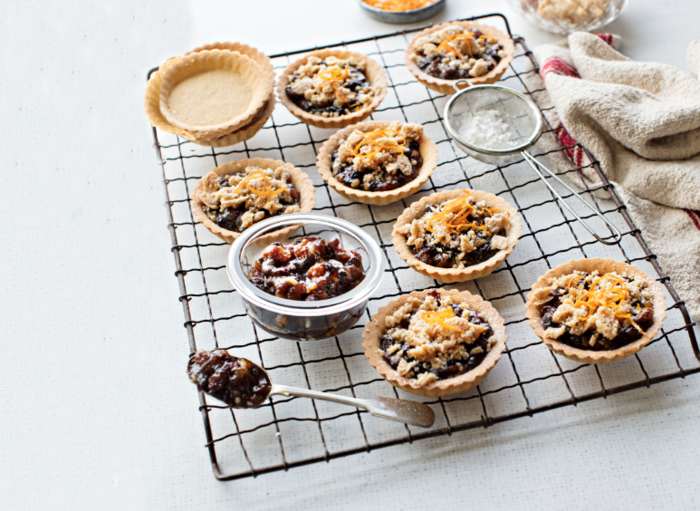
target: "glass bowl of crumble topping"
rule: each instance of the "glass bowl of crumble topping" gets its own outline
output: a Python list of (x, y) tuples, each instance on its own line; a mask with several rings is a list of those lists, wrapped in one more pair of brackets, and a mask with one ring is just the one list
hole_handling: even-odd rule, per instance
[[(325, 339), (340, 335), (355, 325), (365, 312), (368, 300), (380, 285), (384, 272), (382, 252), (376, 241), (360, 227), (339, 218), (310, 213), (301, 213), (274, 217), (263, 221), (244, 231), (231, 246), (227, 262), (227, 272), (229, 279), (242, 298), (247, 311), (257, 326), (278, 337), (296, 341)], [(292, 234), (285, 240), (269, 243), (268, 233), (289, 227)]]
[(540, 28), (550, 32), (567, 35), (577, 31), (590, 31), (600, 28), (616, 19), (629, 4), (631, 0), (510, 0), (511, 5), (529, 20)]

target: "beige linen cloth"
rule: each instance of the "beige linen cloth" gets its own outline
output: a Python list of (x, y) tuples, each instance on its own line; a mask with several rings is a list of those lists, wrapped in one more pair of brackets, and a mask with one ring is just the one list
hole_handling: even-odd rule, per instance
[[(700, 319), (700, 80), (700, 41), (693, 41), (687, 53), (692, 76), (668, 65), (632, 61), (618, 52), (619, 38), (610, 34), (574, 33), (561, 43), (539, 46), (533, 51), (540, 65), (540, 76), (532, 72), (529, 86), (541, 89), (543, 79), (547, 93), (537, 94), (535, 98), (543, 107), (552, 105), (556, 108), (545, 113), (558, 139), (544, 137), (539, 144), (547, 151), (549, 145), (558, 143), (568, 147), (580, 142), (595, 156), (608, 180), (614, 183), (631, 216), (695, 319)], [(583, 174), (592, 186), (600, 182), (582, 150), (576, 147), (567, 149), (568, 156), (579, 167), (584, 166)], [(561, 152), (552, 159), (561, 170), (571, 169), (571, 163)]]

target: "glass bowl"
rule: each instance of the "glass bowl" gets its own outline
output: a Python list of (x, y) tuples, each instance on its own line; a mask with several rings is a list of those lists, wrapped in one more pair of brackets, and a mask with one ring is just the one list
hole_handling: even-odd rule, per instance
[(618, 17), (623, 10), (628, 6), (631, 0), (509, 0), (514, 9), (523, 13), (525, 17), (540, 28), (550, 32), (567, 35), (577, 31), (588, 31), (595, 30), (609, 23)]
[[(344, 220), (329, 216), (310, 213), (300, 213), (273, 217), (258, 223), (244, 231), (231, 246), (227, 261), (227, 274), (232, 284), (240, 294), (249, 315), (258, 326), (278, 337), (298, 341), (327, 339), (341, 334), (356, 324), (364, 313), (369, 299), (379, 286), (384, 273), (382, 251), (376, 241), (358, 226)], [(365, 278), (359, 285), (343, 295), (320, 301), (298, 301), (281, 298), (267, 293), (253, 285), (247, 277), (255, 261), (270, 244), (259, 238), (287, 226), (299, 227), (283, 243), (292, 243), (295, 239), (305, 236), (321, 237), (327, 241), (339, 238), (341, 248), (355, 250), (361, 256)]]

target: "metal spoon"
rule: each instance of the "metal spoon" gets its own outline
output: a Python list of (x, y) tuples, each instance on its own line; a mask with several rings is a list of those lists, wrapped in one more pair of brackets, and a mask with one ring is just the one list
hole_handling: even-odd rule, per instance
[(432, 409), (426, 405), (418, 402), (391, 398), (379, 397), (371, 399), (360, 399), (283, 385), (272, 384), (270, 395), (279, 394), (286, 396), (293, 396), (324, 400), (357, 407), (367, 410), (371, 414), (378, 417), (426, 428), (431, 427), (435, 420), (435, 415)]
[[(199, 350), (190, 357), (188, 365), (188, 373), (191, 381), (197, 385), (199, 389), (235, 408), (255, 408), (268, 400), (273, 395), (304, 397), (329, 401), (364, 409), (374, 416), (426, 428), (432, 427), (436, 415), (430, 407), (419, 402), (380, 397), (371, 399), (361, 399), (272, 383), (267, 372), (261, 367), (246, 359), (232, 356), (225, 350), (210, 351), (206, 350)], [(216, 374), (215, 383), (209, 379)]]

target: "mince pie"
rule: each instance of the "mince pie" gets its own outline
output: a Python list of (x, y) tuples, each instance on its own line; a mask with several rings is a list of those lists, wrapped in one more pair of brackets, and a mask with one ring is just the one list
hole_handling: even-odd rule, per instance
[(661, 327), (666, 316), (664, 295), (659, 285), (645, 273), (633, 266), (610, 259), (595, 258), (572, 261), (549, 271), (534, 284), (527, 300), (528, 318), (537, 335), (555, 352), (573, 360), (595, 364), (602, 364), (620, 360), (637, 352), (647, 345)]
[(461, 282), (489, 275), (511, 254), (517, 244), (521, 231), (521, 227), (516, 210), (504, 200), (490, 193), (474, 190), (454, 190), (433, 194), (415, 203), (398, 218), (393, 230), (393, 243), (396, 251), (409, 266), (423, 275), (448, 283)]
[(361, 283), (365, 278), (361, 257), (357, 252), (341, 248), (339, 238), (328, 242), (322, 238), (309, 236), (295, 239), (292, 244), (284, 245), (278, 242), (267, 247), (254, 263), (248, 276), (251, 283), (263, 291), (280, 298), (301, 301), (315, 301), (326, 300), (346, 293)]
[[(300, 170), (287, 163), (280, 161), (257, 158), (236, 161), (217, 167), (200, 179), (192, 194), (192, 210), (200, 222), (215, 235), (231, 244), (242, 231), (254, 224), (272, 216), (311, 211), (315, 204), (314, 188), (309, 178)], [(280, 230), (265, 238), (268, 242), (289, 233), (296, 229), (295, 225)]]
[(434, 397), (457, 393), (474, 387), (487, 376), (504, 351), (507, 338), (504, 321), (490, 303), (465, 291), (437, 289), (404, 295), (380, 309), (366, 326), (363, 346), (371, 365), (391, 384), (412, 393)]
[(404, 198), (418, 191), (437, 167), (438, 155), (437, 148), (433, 141), (424, 133), (421, 125), (408, 123), (380, 121), (367, 121), (340, 130), (325, 142), (318, 155), (318, 169), (325, 181), (337, 192), (350, 200), (371, 204), (384, 205)]
[(378, 107), (385, 95), (389, 80), (381, 65), (364, 55), (347, 51), (326, 49), (313, 52), (290, 65), (280, 77), (277, 88), (280, 99), (290, 112), (305, 123), (321, 128), (340, 128), (361, 121), (367, 117)]
[(459, 21), (433, 26), (419, 33), (411, 42), (405, 51), (405, 61), (408, 68), (419, 81), (429, 88), (447, 94), (453, 94), (455, 81), (465, 79), (475, 85), (493, 83), (501, 77), (512, 60), (514, 53), (514, 45), (511, 38), (492, 27), (466, 21)]

